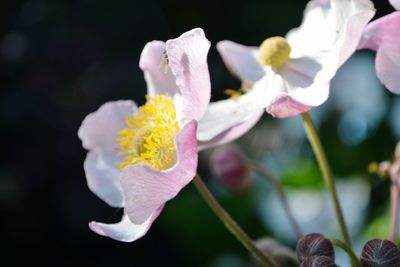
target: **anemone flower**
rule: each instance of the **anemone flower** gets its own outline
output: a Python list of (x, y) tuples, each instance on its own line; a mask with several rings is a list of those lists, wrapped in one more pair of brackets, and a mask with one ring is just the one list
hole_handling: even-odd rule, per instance
[[(400, 11), (395, 11), (390, 14), (376, 20), (368, 24), (364, 32), (358, 48), (361, 49), (370, 49), (376, 51), (375, 69), (379, 80), (385, 85), (387, 89), (396, 94), (400, 94), (400, 75), (399, 77), (400, 68)], [(397, 10), (400, 10), (400, 1), (392, 0), (391, 3)]]
[[(349, 58), (356, 49), (365, 26), (373, 16), (375, 12), (372, 2), (368, 0), (311, 0), (305, 9), (303, 21), (300, 27), (291, 30), (285, 37), (274, 37), (266, 39), (259, 47), (249, 47), (230, 41), (223, 41), (218, 43), (217, 48), (229, 70), (242, 81), (241, 92), (234, 94), (232, 98), (210, 104), (205, 115), (199, 124), (198, 137), (202, 148), (220, 143), (224, 143), (238, 137), (254, 125), (260, 117), (264, 109), (274, 117), (282, 118), (297, 115), (321, 104), (328, 99), (329, 91), (329, 85), (338, 68)], [(219, 117), (213, 116), (220, 113)]]
[(120, 241), (131, 242), (143, 236), (160, 213), (165, 203), (174, 197), (195, 176), (197, 165), (197, 144), (196, 135), (197, 121), (203, 116), (210, 98), (210, 83), (207, 62), (207, 56), (210, 45), (204, 34), (203, 30), (198, 28), (184, 33), (178, 38), (165, 42), (157, 41), (149, 42), (143, 49), (140, 60), (140, 67), (144, 72), (148, 88), (147, 101), (144, 105), (138, 108), (133, 101), (128, 100), (105, 103), (95, 112), (88, 115), (84, 120), (78, 133), (84, 148), (89, 151), (84, 164), (84, 168), (89, 188), (99, 197), (112, 207), (119, 207), (125, 209), (122, 219), (119, 223), (109, 224), (92, 222), (88, 225), (94, 232)]

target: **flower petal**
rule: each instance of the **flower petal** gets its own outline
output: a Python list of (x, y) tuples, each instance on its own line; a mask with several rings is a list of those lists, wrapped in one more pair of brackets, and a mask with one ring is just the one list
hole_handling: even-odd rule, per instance
[(396, 10), (400, 10), (400, 0), (389, 0), (389, 1)]
[(337, 68), (347, 60), (355, 50), (360, 39), (364, 27), (373, 16), (375, 12), (372, 2), (368, 0), (311, 0), (308, 4), (304, 12), (303, 21), (300, 27), (292, 30), (285, 36), (292, 47), (291, 57), (297, 57), (315, 54), (318, 52), (327, 51), (331, 54), (335, 55), (334, 59)]
[(82, 142), (83, 147), (88, 150), (95, 149), (100, 149), (111, 152), (115, 152), (115, 148), (119, 147), (116, 140), (119, 131), (125, 127), (125, 117), (131, 114), (137, 110), (137, 106), (133, 101), (127, 100), (122, 100), (118, 101), (110, 102), (104, 104), (96, 111), (87, 115), (78, 131), (78, 135)]
[(145, 164), (137, 164), (126, 167), (122, 174), (122, 178), (121, 182), (125, 199), (125, 212), (133, 223), (138, 224), (144, 223), (150, 215), (167, 201), (176, 196), (180, 190), (190, 182), (196, 174), (197, 162), (196, 122), (192, 121), (185, 125), (176, 138), (176, 143), (177, 157), (176, 164), (170, 169), (163, 171), (156, 170)]
[[(197, 135), (197, 139), (201, 142), (209, 141), (219, 135), (231, 130), (232, 127), (235, 127), (255, 117), (255, 113), (259, 114), (260, 110), (266, 107), (269, 92), (263, 86), (253, 88), (248, 92), (240, 96), (236, 99), (228, 99), (210, 103), (205, 114), (199, 122)], [(241, 134), (251, 128), (244, 129), (242, 127), (240, 135)], [(246, 127), (253, 126), (251, 124), (246, 124)]]
[[(400, 94), (400, 78), (399, 74), (400, 70), (400, 51), (396, 51), (397, 53), (388, 49), (382, 48), (378, 50), (376, 57), (376, 71), (378, 77), (385, 86), (387, 88), (393, 93)], [(391, 54), (387, 54), (391, 52)]]
[(120, 161), (115, 153), (106, 152), (101, 150), (95, 150), (88, 153), (84, 163), (84, 169), (89, 189), (109, 205), (113, 207), (123, 207), (124, 203), (121, 185), (120, 182), (120, 170), (116, 167), (115, 163)]
[(254, 112), (248, 119), (240, 124), (233, 126), (220, 134), (207, 141), (199, 141), (198, 144), (198, 148), (199, 150), (203, 150), (212, 147), (221, 145), (232, 141), (238, 138), (244, 134), (252, 128), (258, 121), (264, 113), (264, 109), (259, 109)]
[(259, 64), (257, 60), (258, 54), (258, 47), (249, 47), (230, 41), (222, 41), (217, 44), (217, 48), (222, 57), (223, 60), (228, 69), (241, 80), (251, 83), (255, 82), (262, 78), (265, 73), (264, 68)]
[(394, 12), (390, 14), (372, 22), (366, 28), (364, 32), (362, 41), (360, 42), (359, 49), (366, 48), (377, 51), (376, 60), (376, 68), (377, 76), (381, 81), (391, 92), (399, 94), (400, 92), (400, 79), (398, 74), (400, 70), (400, 48), (398, 44), (400, 43), (400, 12)]
[(203, 115), (210, 99), (210, 80), (207, 62), (207, 55), (210, 47), (210, 43), (206, 38), (202, 29), (198, 28), (187, 32), (175, 39), (166, 41), (166, 51), (168, 58), (170, 68), (176, 79), (176, 83), (183, 97), (183, 107), (182, 109), (186, 119), (190, 121), (191, 119), (199, 120)]
[(176, 94), (180, 91), (176, 84), (175, 77), (170, 70), (167, 64), (168, 59), (166, 58), (165, 53), (166, 46), (164, 42), (160, 41), (153, 41), (146, 44), (141, 54), (139, 66), (144, 72), (145, 79), (147, 84), (148, 95), (153, 96), (153, 97), (157, 94), (163, 94), (172, 96)]
[(116, 240), (126, 242), (132, 242), (142, 237), (146, 234), (153, 222), (158, 216), (162, 210), (163, 207), (161, 207), (152, 214), (141, 224), (135, 224), (130, 221), (127, 215), (123, 215), (122, 220), (118, 223), (112, 224), (108, 224), (96, 222), (93, 221), (88, 224), (91, 230), (100, 235), (109, 237)]

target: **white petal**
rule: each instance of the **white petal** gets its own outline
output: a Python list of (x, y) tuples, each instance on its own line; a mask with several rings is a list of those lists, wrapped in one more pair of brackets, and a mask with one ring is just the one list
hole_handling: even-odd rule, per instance
[(258, 121), (264, 113), (264, 109), (259, 109), (261, 110), (256, 110), (253, 114), (249, 116), (247, 120), (226, 130), (213, 138), (207, 141), (198, 141), (198, 147), (199, 151), (212, 147), (218, 146), (232, 141), (238, 138), (243, 135), (251, 129)]
[(260, 86), (250, 90), (250, 91), (241, 96), (237, 100), (228, 99), (210, 103), (203, 118), (199, 122), (197, 134), (197, 139), (201, 142), (208, 141), (233, 127), (243, 123), (253, 117), (255, 112), (266, 107), (267, 103), (268, 92), (265, 87)]
[[(332, 76), (330, 75), (325, 75), (327, 71), (325, 73), (321, 73), (322, 67), (318, 61), (311, 58), (301, 58), (290, 61), (292, 62), (280, 70), (279, 73), (285, 81), (284, 86), (284, 91), (297, 102), (307, 106), (317, 106), (325, 102), (329, 94), (329, 83)], [(336, 68), (332, 68), (330, 73), (337, 70)]]
[(340, 65), (353, 53), (360, 39), (362, 31), (375, 12), (372, 2), (368, 0), (311, 0), (308, 4), (304, 13), (304, 18), (300, 27), (292, 30), (286, 35), (286, 37), (292, 49), (291, 57), (295, 58), (298, 57), (325, 51), (334, 52), (338, 58), (337, 64)]
[(127, 215), (123, 215), (122, 220), (118, 223), (112, 224), (108, 224), (96, 222), (90, 222), (89, 225), (90, 229), (100, 235), (109, 237), (116, 240), (126, 242), (132, 242), (142, 237), (146, 234), (153, 222), (159, 215), (163, 207), (161, 207), (151, 215), (144, 223), (140, 224), (133, 224), (129, 219)]
[(400, 0), (389, 0), (389, 1), (396, 10), (400, 10)]
[(120, 175), (121, 173), (119, 169), (115, 164), (116, 162), (120, 161), (115, 153), (106, 152), (101, 150), (95, 150), (88, 153), (84, 163), (84, 168), (88, 186), (93, 193), (95, 194), (109, 205), (113, 207), (122, 207), (124, 203), (121, 185), (120, 182)]
[(257, 61), (258, 55), (258, 47), (249, 47), (230, 41), (222, 41), (217, 44), (217, 48), (222, 57), (223, 60), (228, 69), (242, 81), (246, 81), (250, 83), (254, 82), (260, 79), (265, 74), (264, 69)]
[(120, 130), (126, 127), (125, 122), (126, 116), (132, 115), (137, 110), (137, 106), (133, 101), (127, 100), (121, 100), (119, 101), (109, 102), (104, 104), (96, 111), (88, 115), (84, 120), (78, 132), (78, 135), (82, 142), (83, 147), (88, 150), (95, 149), (102, 149), (111, 152), (115, 152), (115, 150), (118, 146), (116, 139)]

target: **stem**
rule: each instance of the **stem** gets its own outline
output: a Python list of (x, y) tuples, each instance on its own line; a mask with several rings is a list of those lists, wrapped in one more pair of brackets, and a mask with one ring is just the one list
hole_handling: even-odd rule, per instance
[(322, 146), (318, 135), (311, 119), (308, 113), (302, 113), (303, 125), (311, 145), (320, 167), (327, 187), (332, 197), (333, 202), (335, 209), (336, 215), (344, 240), (350, 248), (351, 246), (351, 242), (346, 225), (342, 210), (339, 202), (335, 185), (331, 171), (327, 159), (325, 152)]
[(395, 181), (392, 181), (391, 186), (391, 202), (390, 206), (391, 212), (390, 236), (390, 240), (394, 243), (396, 244), (398, 232), (398, 219), (399, 199), (399, 189), (397, 185), (396, 186)]
[(270, 267), (277, 267), (276, 263), (256, 247), (254, 243), (250, 238), (231, 217), (222, 207), (207, 188), (199, 175), (196, 175), (193, 180), (194, 185), (199, 192), (203, 198), (214, 212), (224, 224), (237, 239), (252, 253), (259, 259), (263, 266)]
[(353, 267), (361, 267), (361, 264), (354, 252), (346, 243), (340, 240), (336, 239), (330, 239), (333, 244), (338, 247), (339, 247), (345, 251), (348, 255), (350, 259), (352, 266)]
[(267, 180), (275, 190), (276, 191), (286, 213), (290, 223), (292, 225), (293, 229), (298, 237), (300, 239), (303, 235), (302, 231), (293, 214), (291, 210), (285, 193), (281, 185), (275, 177), (267, 170), (261, 165), (255, 162), (248, 162), (248, 165), (256, 172)]

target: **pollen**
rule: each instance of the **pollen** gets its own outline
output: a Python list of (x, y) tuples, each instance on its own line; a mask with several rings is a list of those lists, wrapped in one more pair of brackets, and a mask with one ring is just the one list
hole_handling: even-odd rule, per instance
[(146, 104), (140, 107), (138, 111), (133, 113), (132, 116), (127, 116), (125, 120), (126, 127), (120, 131), (117, 140), (119, 144), (118, 155), (124, 157), (124, 161), (116, 164), (123, 170), (129, 165), (135, 164), (143, 162), (158, 170), (163, 170), (167, 169), (173, 165), (175, 160), (175, 154), (176, 150), (174, 142), (176, 136), (180, 129), (176, 114), (175, 106), (171, 97), (163, 95), (158, 95), (154, 97), (146, 96)]
[(260, 64), (273, 67), (274, 68), (278, 68), (286, 64), (289, 60), (290, 52), (291, 52), (291, 48), (286, 39), (282, 37), (276, 36), (277, 37), (272, 37), (265, 40), (263, 42), (260, 46), (259, 51), (259, 56), (258, 60)]

